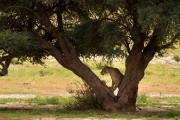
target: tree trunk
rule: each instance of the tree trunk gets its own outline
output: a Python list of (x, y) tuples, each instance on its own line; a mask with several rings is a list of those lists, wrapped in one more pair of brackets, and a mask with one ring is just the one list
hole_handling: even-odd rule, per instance
[(125, 84), (127, 85), (123, 85), (126, 86), (118, 92), (118, 102), (120, 105), (119, 107), (124, 110), (133, 111), (137, 110), (136, 109), (136, 102), (138, 90), (138, 86), (139, 82), (141, 79), (142, 78), (136, 78), (139, 76), (130, 74), (129, 75), (125, 75), (124, 79), (122, 80), (125, 81), (129, 81)]
[(126, 69), (124, 77), (121, 83), (118, 88), (119, 88), (118, 95), (117, 95), (119, 106), (119, 108), (124, 109), (130, 111), (135, 111), (136, 109), (136, 102), (138, 90), (138, 85), (141, 80), (144, 76), (144, 72), (147, 66), (154, 56), (155, 55), (155, 51), (152, 47), (152, 49), (144, 49), (143, 53), (142, 50), (138, 50), (139, 46), (140, 45), (138, 45), (134, 47), (136, 47), (137, 48), (131, 48), (133, 49), (131, 53), (127, 59), (126, 60)]
[[(98, 102), (99, 102), (104, 110), (112, 111), (116, 111), (117, 110), (116, 106), (116, 102), (114, 101), (117, 101), (116, 97), (112, 91), (91, 71), (91, 69), (84, 64), (77, 58), (73, 59), (69, 59), (71, 60), (71, 63), (67, 66), (65, 66), (65, 67), (73, 72), (89, 85), (93, 90), (97, 97)], [(59, 58), (54, 57), (58, 60), (56, 61), (59, 61)]]
[(143, 77), (144, 73), (143, 75), (143, 71), (141, 74), (131, 74), (131, 73), (129, 70), (127, 74), (126, 73), (122, 83), (119, 87), (118, 96), (117, 94), (118, 100), (118, 102), (120, 106), (118, 107), (121, 109), (132, 111), (135, 111), (136, 109), (136, 102), (138, 90), (138, 86), (139, 82)]
[(0, 76), (4, 76), (8, 75), (8, 69), (12, 59), (13, 58), (9, 57), (5, 56), (7, 57), (2, 57), (0, 61), (0, 64), (2, 68), (1, 68), (0, 72)]
[(130, 54), (126, 61), (126, 69), (123, 80), (122, 81), (120, 85), (119, 84), (119, 89), (117, 97), (118, 97), (119, 108), (124, 109), (130, 111), (135, 111), (136, 109), (136, 102), (138, 90), (138, 85), (140, 81), (144, 76), (144, 72), (145, 68), (142, 66), (144, 66), (142, 54), (142, 53), (137, 51), (140, 51), (134, 48), (133, 49), (134, 51)]

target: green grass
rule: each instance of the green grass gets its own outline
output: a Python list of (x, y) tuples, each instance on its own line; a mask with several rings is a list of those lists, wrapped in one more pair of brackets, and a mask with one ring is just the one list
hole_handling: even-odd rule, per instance
[[(30, 99), (24, 98), (0, 98), (0, 104), (15, 103), (24, 103), (36, 105), (50, 105), (48, 104), (56, 105), (60, 105), (64, 106), (64, 107), (70, 103), (71, 103), (71, 105), (74, 100), (74, 98), (70, 97), (64, 97), (58, 96), (48, 97), (38, 96), (34, 98), (28, 98)], [(165, 106), (167, 107), (169, 106), (175, 108), (180, 109), (180, 104), (179, 106), (180, 101), (180, 97), (150, 97), (144, 94), (140, 94), (137, 99), (137, 106), (142, 107), (146, 106), (153, 107)]]
[(145, 76), (142, 81), (143, 82), (150, 83), (154, 83), (169, 84), (180, 84), (180, 68), (175, 68), (171, 66), (159, 64), (149, 64), (149, 65), (146, 70), (145, 72)]
[(29, 104), (42, 105), (46, 105), (50, 104), (55, 105), (65, 105), (72, 99), (70, 98), (58, 96), (48, 97), (38, 96), (34, 98), (0, 98), (0, 104), (15, 103), (25, 103)]
[(91, 119), (96, 118), (102, 119), (104, 118), (108, 119), (112, 118), (119, 119), (136, 119), (140, 118), (144, 119), (145, 118), (148, 120), (154, 120), (152, 119), (160, 120), (166, 118), (170, 119), (168, 118), (178, 119), (180, 114), (180, 112), (178, 111), (160, 112), (145, 112), (147, 113), (141, 112), (115, 112), (117, 113), (110, 112), (106, 112), (98, 110), (77, 111), (58, 110), (1, 110), (0, 113), (0, 120), (13, 120), (36, 119), (42, 119), (53, 118), (57, 120), (61, 120), (63, 118), (87, 118)]
[(171, 112), (167, 112), (159, 114), (159, 117), (166, 118), (174, 118), (175, 120), (179, 120), (180, 118), (180, 111), (169, 111)]
[(69, 100), (67, 98), (59, 97), (53, 96), (55, 97), (37, 97), (32, 99), (28, 99), (27, 102), (30, 103), (34, 103), (40, 105), (45, 105), (49, 104), (58, 105), (64, 105), (67, 103), (65, 102)]
[[(29, 63), (25, 63), (25, 65), (12, 65), (9, 70), (9, 76), (11, 76), (4, 79), (13, 79), (10, 77), (13, 77), (15, 80), (17, 77), (17, 80), (22, 78), (23, 79), (25, 78), (38, 79), (42, 77), (52, 77), (54, 78), (59, 77), (69, 79), (78, 79), (78, 77), (68, 70), (59, 65), (58, 64), (56, 61), (53, 61), (54, 65), (49, 65), (50, 63), (50, 61), (48, 61), (46, 62), (47, 66), (45, 67), (38, 65), (33, 65), (33, 66)], [(175, 68), (171, 66), (167, 65), (157, 64), (149, 64), (145, 72), (145, 76), (152, 77), (150, 76), (165, 77), (163, 78), (169, 77), (167, 78), (171, 77), (180, 78), (180, 68)], [(90, 67), (98, 76), (102, 76), (100, 74), (101, 69), (105, 64), (105, 62), (99, 61), (98, 61), (87, 60), (83, 62)], [(112, 66), (114, 66), (118, 68), (124, 73), (125, 67), (124, 62), (113, 62)], [(97, 64), (102, 64), (102, 66), (100, 65)]]
[(144, 94), (140, 94), (137, 99), (137, 106), (142, 107), (148, 106), (149, 107), (156, 107), (154, 108), (159, 107), (163, 107), (165, 106), (166, 108), (169, 107), (173, 109), (180, 109), (180, 103), (179, 105), (180, 101), (180, 97), (150, 97)]
[[(45, 67), (38, 65), (32, 65), (34, 66), (29, 65), (29, 67), (28, 67), (21, 65), (13, 65), (13, 67), (10, 67), (9, 74), (9, 76), (13, 76), (17, 78), (28, 78), (30, 77), (31, 79), (35, 78), (48, 77), (46, 76), (56, 77), (61, 76), (63, 78), (76, 78), (74, 74), (70, 71), (64, 68), (59, 65), (60, 66), (53, 66), (53, 67), (51, 66)], [(28, 64), (27, 62), (26, 64)]]
[[(104, 118), (108, 119), (109, 118), (123, 119), (124, 118), (129, 119), (142, 118), (151, 119), (155, 119), (159, 120), (165, 118), (167, 118), (167, 116), (162, 116), (167, 114), (169, 113), (146, 113), (146, 114), (126, 112), (118, 112), (114, 113), (101, 111), (94, 110), (82, 111), (75, 111), (57, 110), (50, 110), (52, 111), (46, 110), (16, 110), (10, 111), (12, 110), (7, 110), (5, 111), (0, 111), (0, 120), (9, 120), (16, 119), (20, 120), (29, 119), (31, 118), (32, 119), (54, 118), (58, 120), (64, 118), (88, 118), (90, 119), (97, 118), (101, 119)], [(168, 118), (174, 118), (178, 116), (176, 116), (170, 115), (172, 116), (168, 116)], [(177, 114), (179, 114), (178, 111)]]

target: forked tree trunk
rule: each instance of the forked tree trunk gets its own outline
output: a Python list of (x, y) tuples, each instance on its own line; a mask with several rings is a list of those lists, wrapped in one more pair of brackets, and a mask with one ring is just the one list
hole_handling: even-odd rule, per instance
[(130, 74), (132, 73), (128, 71), (127, 75), (126, 73), (125, 76), (123, 80), (123, 82), (119, 87), (118, 96), (117, 94), (118, 99), (118, 103), (120, 104), (119, 108), (125, 110), (131, 111), (135, 111), (136, 109), (136, 102), (138, 91), (138, 86), (139, 82), (142, 78), (143, 74), (143, 71), (142, 74)]
[(138, 85), (141, 80), (144, 76), (144, 72), (149, 63), (153, 58), (155, 54), (156, 51), (155, 50), (152, 46), (151, 49), (149, 46), (145, 48), (143, 52), (140, 51), (142, 51), (141, 48), (139, 49), (140, 46), (138, 44), (137, 46), (133, 46), (135, 47), (131, 49), (133, 50), (129, 56), (126, 61), (126, 69), (123, 80), (122, 81), (118, 88), (119, 88), (118, 95), (117, 94), (119, 106), (120, 109), (124, 109), (130, 111), (135, 111), (136, 109), (136, 102), (138, 91)]
[[(132, 111), (136, 110), (136, 103), (138, 88), (139, 81), (143, 78), (145, 69), (150, 60), (153, 58), (153, 55), (147, 59), (146, 60), (147, 56), (144, 56), (142, 52), (138, 52), (136, 51), (131, 53), (131, 55), (127, 58), (126, 63), (126, 69), (123, 80), (122, 81), (118, 88), (119, 88), (118, 95), (116, 96), (97, 76), (92, 72), (90, 68), (83, 63), (82, 63), (78, 57), (75, 52), (75, 50), (71, 44), (67, 41), (63, 40), (68, 43), (66, 43), (62, 44), (64, 45), (63, 47), (67, 49), (65, 50), (63, 55), (61, 51), (51, 44), (47, 43), (51, 54), (62, 66), (70, 70), (78, 76), (84, 81), (92, 88), (95, 93), (98, 100), (98, 101), (104, 110), (106, 110), (115, 111), (124, 109), (125, 110)], [(56, 37), (59, 41), (65, 39), (60, 36), (60, 35), (56, 34)]]
[(54, 33), (54, 36), (58, 39), (56, 40), (62, 41), (63, 45), (63, 46), (65, 50), (63, 50), (64, 54), (63, 55), (61, 51), (52, 45), (49, 44), (50, 49), (49, 49), (52, 56), (54, 56), (57, 61), (64, 67), (72, 71), (84, 81), (92, 88), (95, 93), (98, 100), (104, 110), (108, 110), (113, 111), (125, 109), (125, 110), (129, 110), (133, 111), (136, 110), (136, 101), (139, 81), (143, 78), (145, 69), (150, 60), (145, 62), (143, 57), (142, 52), (136, 52), (139, 51), (135, 49), (127, 59), (126, 64), (126, 71), (124, 75), (124, 77), (121, 84), (118, 88), (119, 88), (119, 91), (117, 96), (115, 96), (113, 92), (94, 74), (89, 67), (82, 63), (76, 54), (75, 50), (71, 43), (66, 39), (61, 36), (61, 35)]
[(138, 50), (139, 46), (137, 44), (136, 48), (132, 48), (132, 52), (129, 56), (126, 61), (126, 70), (121, 85), (117, 88), (119, 88), (119, 91), (117, 96), (97, 77), (98, 76), (94, 74), (89, 67), (82, 63), (76, 54), (76, 52), (74, 48), (70, 42), (59, 34), (55, 32), (53, 34), (55, 38), (59, 41), (61, 41), (60, 44), (64, 50), (60, 50), (48, 42), (47, 45), (52, 56), (64, 67), (72, 71), (84, 81), (92, 88), (95, 93), (99, 103), (100, 103), (103, 109), (106, 110), (115, 111), (124, 109), (133, 111), (136, 110), (136, 101), (139, 81), (143, 78), (145, 69), (150, 60), (153, 58), (153, 55), (147, 59), (146, 60), (147, 56), (143, 55), (142, 50)]
[[(51, 23), (48, 16), (45, 11), (42, 5), (38, 6), (38, 15), (42, 17), (38, 17), (39, 21), (41, 21), (44, 25), (48, 32), (51, 33), (52, 37), (56, 39), (57, 43), (60, 47), (60, 49), (54, 46), (49, 42), (45, 41), (47, 40), (42, 40), (42, 41), (49, 51), (52, 56), (64, 67), (72, 71), (73, 72), (89, 85), (93, 90), (99, 102), (104, 110), (108, 110), (113, 111), (124, 109), (129, 110), (134, 110), (136, 109), (135, 105), (137, 96), (138, 88), (139, 81), (143, 78), (144, 74), (145, 66), (149, 63), (150, 59), (145, 62), (144, 61), (144, 56), (142, 53), (142, 51), (144, 47), (144, 39), (142, 38), (139, 43), (135, 43), (128, 58), (126, 62), (126, 71), (123, 79), (121, 85), (117, 88), (119, 88), (119, 91), (117, 96), (115, 96), (113, 92), (91, 71), (89, 67), (82, 63), (78, 57), (78, 56), (74, 47), (67, 38), (64, 37), (62, 33), (57, 30)], [(63, 21), (59, 21), (60, 23)]]
[[(116, 105), (117, 98), (116, 97), (112, 91), (95, 75), (91, 70), (89, 67), (84, 64), (77, 58), (68, 59), (70, 60), (70, 62), (66, 61), (71, 64), (66, 65), (68, 66), (63, 66), (65, 67), (73, 72), (89, 85), (93, 90), (96, 95), (98, 101), (101, 105), (104, 110), (112, 111), (116, 111), (117, 110)], [(59, 60), (60, 59), (55, 57), (58, 62)]]
[[(135, 60), (132, 56), (133, 60), (129, 58), (126, 62), (127, 66), (126, 65), (126, 70), (124, 78), (120, 86), (119, 87), (119, 91), (117, 97), (90, 69), (89, 67), (88, 67), (79, 60), (80, 59), (72, 55), (70, 55), (71, 59), (66, 59), (66, 62), (69, 64), (65, 64), (64, 67), (70, 70), (80, 77), (84, 81), (91, 87), (95, 93), (97, 97), (98, 101), (101, 105), (104, 110), (108, 110), (113, 111), (122, 110), (135, 111), (136, 109), (136, 102), (138, 90), (138, 85), (140, 80), (143, 78), (144, 74), (144, 70), (145, 70), (143, 66), (144, 66), (141, 53), (140, 54), (138, 58), (135, 54), (136, 58)], [(56, 60), (59, 61), (60, 64), (62, 59), (55, 55)]]

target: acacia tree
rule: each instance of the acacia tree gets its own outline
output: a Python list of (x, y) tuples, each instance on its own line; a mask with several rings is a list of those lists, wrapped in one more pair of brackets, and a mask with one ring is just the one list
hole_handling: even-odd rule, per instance
[[(0, 76), (4, 76), (8, 74), (8, 69), (11, 62), (14, 57), (15, 57), (21, 56), (22, 58), (22, 53), (21, 55), (19, 54), (26, 51), (24, 51), (25, 49), (21, 47), (23, 47), (21, 43), (26, 42), (27, 42), (25, 36), (24, 36), (20, 33), (10, 32), (12, 31), (6, 30), (8, 31), (4, 31), (0, 33), (0, 40), (1, 38), (0, 43), (0, 65), (1, 67), (0, 72)], [(25, 48), (29, 46), (24, 46)], [(24, 43), (23, 45), (25, 45)]]
[[(10, 1), (1, 0), (0, 4), (1, 12), (0, 12), (3, 29), (9, 29), (13, 31), (20, 32), (26, 30), (31, 34), (31, 39), (38, 42), (43, 49), (42, 53), (49, 53), (47, 54), (42, 54), (45, 56), (50, 54), (64, 67), (72, 71), (90, 86), (93, 90), (97, 98), (103, 109), (114, 111), (123, 109), (130, 110), (136, 110), (136, 101), (138, 89), (138, 85), (140, 81), (144, 76), (144, 71), (156, 53), (160, 53), (167, 48), (171, 47), (178, 42), (180, 34), (179, 30), (180, 26), (179, 21), (179, 4), (178, 0), (150, 0), (146, 1), (132, 0), (109, 0), (105, 1), (101, 0), (35, 0), (28, 1), (22, 0), (8, 0)], [(101, 55), (109, 57), (118, 56), (126, 56), (126, 68), (122, 82), (118, 87), (119, 89), (117, 96), (93, 73), (89, 67), (84, 64), (78, 57), (83, 56), (88, 57), (97, 55)]]
[(0, 72), (0, 76), (4, 76), (8, 75), (8, 69), (13, 58), (16, 58), (23, 63), (23, 61), (28, 60), (34, 64), (35, 63), (39, 64), (43, 64), (43, 56), (48, 53), (43, 53), (43, 54), (39, 51), (42, 51), (41, 46), (39, 46), (37, 42), (31, 40), (31, 34), (30, 36), (29, 32), (25, 31), (18, 32), (14, 31), (13, 32), (9, 30), (5, 30), (0, 32), (0, 65), (1, 67)]

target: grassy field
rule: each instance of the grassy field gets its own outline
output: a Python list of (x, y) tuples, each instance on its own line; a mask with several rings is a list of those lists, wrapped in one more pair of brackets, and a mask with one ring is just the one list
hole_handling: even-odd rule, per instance
[[(149, 65), (145, 72), (145, 76), (140, 83), (139, 88), (139, 95), (137, 101), (137, 106), (143, 109), (141, 111), (133, 113), (126, 112), (122, 113), (110, 113), (102, 111), (92, 110), (81, 111), (73, 110), (59, 109), (63, 106), (73, 101), (72, 98), (65, 97), (70, 89), (77, 89), (75, 83), (82, 83), (82, 80), (71, 72), (72, 71), (67, 70), (58, 64), (55, 60), (51, 58), (47, 60), (45, 66), (35, 65), (25, 62), (24, 65), (19, 65), (15, 64), (11, 65), (9, 71), (9, 75), (4, 77), (0, 77), (0, 94), (31, 94), (35, 95), (35, 98), (0, 98), (0, 105), (10, 105), (10, 110), (6, 107), (2, 107), (0, 110), (0, 120), (9, 120), (40, 119), (51, 119), (74, 118), (88, 118), (86, 117), (95, 118), (123, 118), (130, 119), (135, 118), (158, 119), (168, 119), (170, 118), (179, 120), (180, 114), (180, 97), (176, 96), (180, 94), (180, 63), (174, 61), (173, 57), (170, 59), (166, 59), (161, 63), (155, 61)], [(101, 80), (106, 80), (107, 85), (111, 86), (111, 80), (109, 75), (102, 76), (100, 73), (101, 69), (105, 63), (100, 61), (86, 60), (85, 63), (99, 76)], [(112, 65), (118, 68), (124, 73), (124, 64), (123, 60), (114, 61)], [(152, 97), (148, 96), (150, 94), (159, 94), (159, 96)], [(10, 104), (15, 103), (18, 107)], [(173, 54), (179, 55), (177, 51)], [(165, 94), (170, 96), (162, 96)], [(45, 106), (46, 110), (45, 108), (41, 106)]]
[(58, 110), (52, 111), (54, 110), (28, 110), (24, 111), (18, 110), (11, 111), (7, 110), (5, 111), (0, 111), (0, 120), (30, 120), (31, 117), (31, 120), (71, 120), (92, 120), (99, 119), (97, 120), (104, 119), (106, 120), (119, 119), (123, 120), (121, 119), (130, 120), (135, 119), (144, 120), (142, 119), (151, 120), (163, 120), (167, 119), (178, 120), (179, 118), (180, 117), (176, 116), (180, 114), (180, 112), (176, 111), (166, 112), (155, 112), (151, 111), (147, 112), (140, 112), (136, 113), (130, 112), (118, 112), (114, 113), (101, 111), (96, 110), (80, 111), (72, 111)]
[[(0, 94), (28, 94), (45, 95), (49, 95), (56, 96), (64, 93), (68, 91), (69, 88), (75, 88), (75, 87), (72, 83), (78, 82), (82, 82), (82, 80), (71, 72), (72, 71), (67, 70), (58, 64), (55, 60), (51, 59), (46, 61), (46, 66), (34, 65), (29, 64), (31, 63), (24, 63), (24, 65), (11, 65), (9, 71), (9, 75), (4, 77), (1, 77), (0, 80), (1, 87), (0, 90)], [(139, 88), (139, 93), (147, 93), (176, 94), (180, 93), (180, 67), (176, 67), (180, 65), (180, 63), (172, 63), (170, 64), (150, 64), (146, 70), (145, 72), (145, 76), (140, 83)], [(109, 86), (111, 85), (111, 80), (109, 75), (103, 75), (105, 76), (100, 75), (100, 69), (103, 65), (102, 63), (88, 60), (90, 61), (85, 61), (85, 62), (100, 78), (101, 79), (106, 81)], [(113, 66), (120, 68), (121, 71), (124, 72), (124, 62), (122, 61), (117, 61), (113, 63)]]

